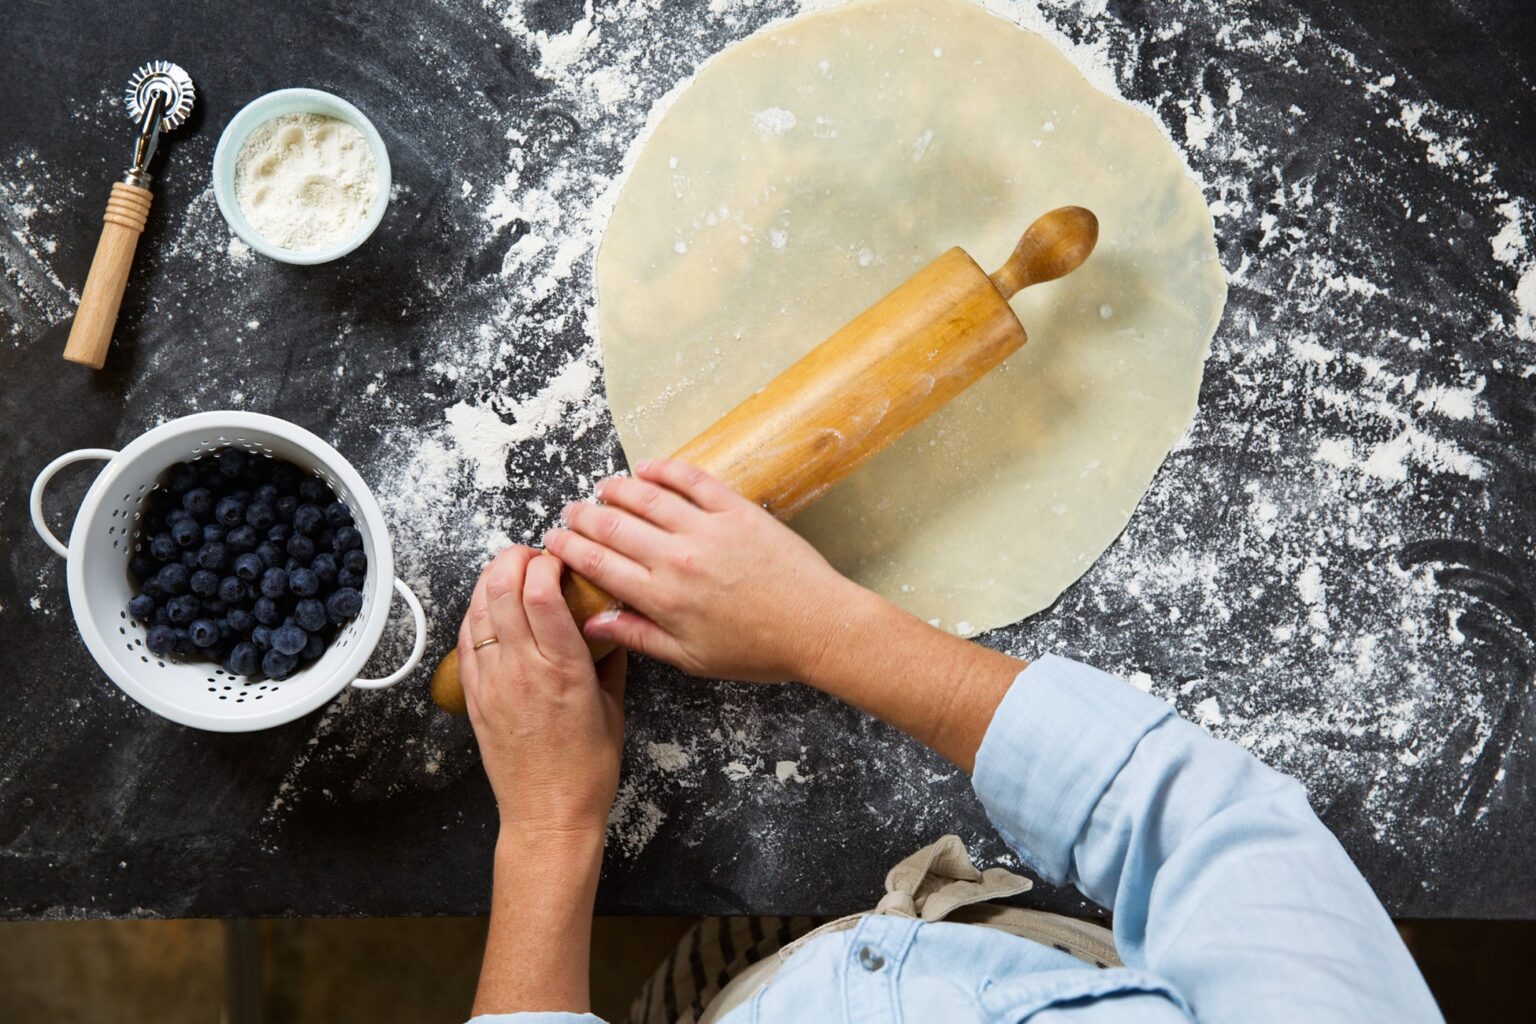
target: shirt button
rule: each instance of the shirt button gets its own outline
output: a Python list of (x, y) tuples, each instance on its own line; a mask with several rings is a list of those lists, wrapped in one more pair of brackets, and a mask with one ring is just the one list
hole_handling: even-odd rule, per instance
[(885, 960), (874, 947), (866, 945), (861, 948), (858, 955), (859, 963), (865, 970), (873, 972), (881, 970), (885, 964)]

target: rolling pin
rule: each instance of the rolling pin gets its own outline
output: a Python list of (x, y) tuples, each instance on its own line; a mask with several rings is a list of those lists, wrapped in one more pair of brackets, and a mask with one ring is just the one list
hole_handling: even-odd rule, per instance
[[(1080, 266), (1097, 243), (1096, 216), (1082, 207), (1061, 207), (1045, 214), (1028, 227), (1007, 262), (990, 276), (958, 246), (939, 256), (672, 455), (709, 473), (783, 520), (792, 517), (1022, 346), (1028, 337), (1008, 301), (1021, 288), (1059, 278)], [(562, 581), (563, 595), (578, 624), (619, 603), (586, 579), (567, 570)], [(439, 708), (458, 715), (466, 711), (455, 649), (443, 660), (432, 679), (432, 694)], [(588, 642), (595, 659), (611, 651), (612, 643)]]

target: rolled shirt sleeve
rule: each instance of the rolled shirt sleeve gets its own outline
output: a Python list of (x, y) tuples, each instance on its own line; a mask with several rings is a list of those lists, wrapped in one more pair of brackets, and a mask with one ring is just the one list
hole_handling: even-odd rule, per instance
[(1181, 993), (1199, 1020), (1440, 1020), (1434, 1001), (1386, 913), (1340, 844), (1313, 813), (1302, 786), (1240, 749), (1178, 718), (1169, 705), (1105, 673), (1049, 655), (1022, 671), (1000, 705), (977, 754), (974, 787), (1004, 840), (1051, 884), (1069, 882), (1113, 912), (1116, 941), (1122, 960), (1166, 979)]

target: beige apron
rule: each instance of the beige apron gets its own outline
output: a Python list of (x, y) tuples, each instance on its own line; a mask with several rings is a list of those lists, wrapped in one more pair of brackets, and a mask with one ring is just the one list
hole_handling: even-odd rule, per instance
[[(714, 1024), (735, 1007), (749, 1000), (796, 951), (821, 934), (852, 929), (869, 913), (984, 926), (1047, 945), (1099, 968), (1121, 966), (1109, 929), (1060, 915), (988, 902), (1024, 893), (1033, 886), (1027, 879), (1000, 868), (976, 869), (958, 836), (947, 835), (893, 866), (885, 880), (886, 893), (874, 910), (834, 920), (807, 931), (805, 918), (792, 930), (800, 936), (770, 951), (771, 936), (756, 944), (746, 940), (744, 918), (728, 924), (709, 918), (690, 932), (641, 993), (630, 1013), (629, 1024)], [(753, 933), (764, 933), (760, 924), (753, 923)], [(719, 948), (723, 943), (730, 955), (722, 955)]]

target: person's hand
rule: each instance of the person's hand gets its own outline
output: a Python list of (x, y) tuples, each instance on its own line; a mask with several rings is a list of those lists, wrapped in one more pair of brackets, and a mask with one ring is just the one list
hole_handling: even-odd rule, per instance
[(603, 503), (577, 502), (564, 509), (566, 527), (549, 531), (544, 544), (568, 566), (628, 606), (624, 611), (600, 613), (585, 624), (587, 637), (609, 640), (697, 675), (752, 681), (808, 680), (825, 650), (842, 634), (852, 609), (871, 595), (836, 572), (812, 546), (764, 511), (700, 470), (673, 459), (638, 462), (633, 476), (602, 480), (596, 493)]
[[(599, 850), (618, 782), (623, 733), (624, 655), (620, 650), (596, 667), (560, 592), (561, 562), (524, 546), (502, 551), (485, 569), (477, 584), (458, 639), (460, 673), (470, 718), (497, 802), (503, 833), (596, 841)], [(492, 638), (498, 642), (475, 649), (475, 645)]]

